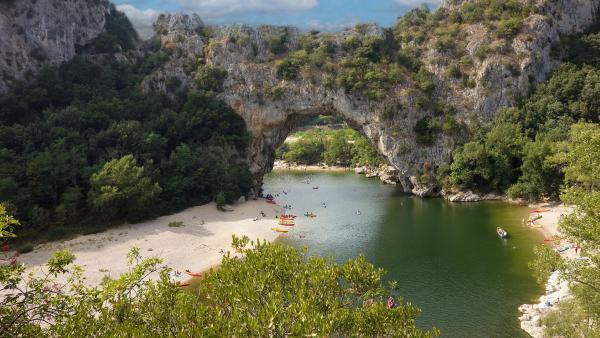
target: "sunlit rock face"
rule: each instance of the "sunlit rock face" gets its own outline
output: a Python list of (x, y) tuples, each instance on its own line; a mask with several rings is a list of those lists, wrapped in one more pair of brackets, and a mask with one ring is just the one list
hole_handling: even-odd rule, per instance
[(57, 64), (75, 57), (77, 46), (84, 46), (104, 31), (105, 17), (110, 11), (111, 6), (108, 0), (91, 1), (87, 0), (2, 0), (0, 4), (0, 93), (4, 93), (17, 81), (33, 75), (44, 66), (50, 64)]
[[(307, 115), (328, 114), (340, 116), (369, 139), (395, 169), (396, 180), (406, 191), (421, 196), (433, 196), (439, 193), (422, 175), (450, 159), (453, 149), (464, 140), (464, 136), (440, 133), (433, 144), (423, 145), (416, 142), (414, 127), (418, 120), (426, 116), (435, 116), (435, 109), (416, 104), (418, 90), (412, 81), (403, 81), (390, 90), (382, 100), (372, 101), (362, 95), (326, 85), (322, 82), (328, 72), (319, 69), (306, 69), (297, 80), (288, 81), (277, 79), (274, 60), (281, 57), (268, 50), (269, 39), (282, 30), (286, 31), (285, 51), (297, 50), (301, 32), (294, 28), (265, 26), (256, 27), (238, 26), (205, 27), (200, 19), (175, 14), (162, 17), (157, 24), (161, 30), (158, 35), (164, 45), (170, 45), (177, 55), (143, 82), (149, 89), (165, 89), (165, 80), (174, 76), (186, 85), (194, 86), (195, 71), (183, 71), (186, 61), (200, 59), (207, 64), (225, 69), (228, 74), (221, 97), (244, 119), (252, 136), (247, 155), (258, 188), (261, 184), (263, 175), (271, 170), (274, 160), (274, 152), (300, 120)], [(439, 61), (444, 55), (430, 46), (420, 59), (435, 76), (434, 100), (446, 103), (456, 109), (455, 117), (462, 123), (470, 124), (469, 114), (473, 112), (480, 121), (491, 122), (497, 109), (515, 104), (517, 98), (529, 92), (533, 84), (543, 81), (559, 61), (551, 56), (552, 45), (559, 41), (559, 35), (579, 33), (591, 25), (596, 14), (600, 0), (542, 1), (539, 13), (526, 19), (522, 31), (503, 48), (510, 52), (492, 54), (481, 60), (473, 56), (480, 45), (498, 43), (498, 38), (483, 25), (475, 24), (466, 27), (467, 51), (474, 61), (471, 77), (475, 82), (473, 86), (467, 87), (445, 76), (447, 70)], [(341, 44), (347, 37), (360, 34), (353, 28), (329, 36), (336, 50), (335, 60), (340, 60), (345, 56)], [(361, 26), (361, 35), (384, 36), (384, 30), (376, 25)], [(449, 7), (460, 2), (450, 0)]]
[[(468, 125), (475, 119), (489, 124), (499, 108), (514, 105), (517, 98), (527, 94), (534, 84), (545, 80), (559, 60), (552, 56), (552, 46), (560, 41), (559, 36), (582, 32), (592, 24), (598, 12), (599, 0), (539, 0), (537, 13), (527, 18), (521, 30), (512, 40), (501, 40), (483, 24), (463, 25), (466, 54), (472, 61), (468, 75), (471, 85), (447, 75), (452, 58), (435, 48), (436, 37), (424, 43), (420, 61), (433, 75), (435, 90), (430, 94), (424, 95), (410, 75), (389, 88), (381, 99), (371, 100), (363, 93), (352, 92), (331, 84), (328, 71), (323, 67), (304, 67), (296, 80), (280, 80), (276, 75), (276, 61), (298, 48), (302, 32), (292, 27), (207, 26), (196, 14), (162, 14), (154, 26), (162, 48), (170, 53), (170, 60), (143, 80), (143, 89), (163, 91), (175, 96), (168, 83), (178, 83), (180, 88), (194, 88), (198, 65), (216, 66), (228, 71), (223, 90), (219, 95), (245, 120), (251, 139), (246, 158), (254, 175), (257, 191), (262, 184), (262, 176), (272, 169), (276, 149), (298, 122), (307, 115), (327, 114), (340, 116), (369, 139), (395, 170), (387, 170), (386, 181), (399, 183), (406, 191), (421, 196), (433, 196), (439, 193), (431, 178), (436, 167), (449, 161), (453, 150), (469, 136), (462, 132), (439, 132), (431, 144), (418, 143), (415, 131), (416, 123), (427, 116), (441, 123), (443, 119), (436, 105), (442, 104), (452, 108), (454, 117), (459, 124)], [(0, 92), (5, 91), (17, 80), (37, 71), (42, 65), (58, 63), (74, 57), (77, 46), (86, 45), (103, 31), (106, 14), (111, 11), (108, 1), (59, 0), (17, 1), (0, 1)], [(352, 36), (371, 37), (384, 37), (387, 31), (375, 24), (368, 24), (328, 35), (334, 49), (332, 63), (340, 63), (347, 55), (341, 43)], [(478, 58), (475, 53), (481, 45), (494, 46), (496, 52)], [(272, 49), (273, 36), (286, 36), (278, 52)], [(462, 0), (447, 0), (445, 6), (457, 6)], [(424, 96), (428, 97), (429, 105), (418, 101)]]

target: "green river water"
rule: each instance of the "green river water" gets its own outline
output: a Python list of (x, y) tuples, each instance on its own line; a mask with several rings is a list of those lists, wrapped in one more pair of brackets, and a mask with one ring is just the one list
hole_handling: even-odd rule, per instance
[[(264, 193), (280, 194), (276, 199), (279, 205), (291, 204), (293, 208), (290, 212), (298, 216), (294, 230), (282, 236), (279, 241), (297, 247), (307, 247), (310, 254), (319, 254), (341, 262), (362, 254), (372, 263), (387, 270), (387, 278), (399, 281), (400, 295), (406, 300), (419, 306), (423, 312), (417, 323), (423, 328), (438, 327), (444, 337), (522, 337), (527, 335), (519, 328), (517, 307), (521, 304), (533, 301), (541, 295), (543, 289), (536, 284), (526, 264), (533, 259), (532, 247), (543, 240), (542, 235), (522, 225), (520, 220), (527, 216), (527, 208), (500, 202), (452, 203), (439, 199), (422, 199), (399, 193), (396, 187), (381, 184), (378, 179), (369, 179), (351, 172), (324, 172), (276, 171), (265, 176)], [(500, 225), (510, 233), (509, 240), (500, 240), (494, 230)], [(316, 213), (316, 219), (302, 216), (307, 211)]]

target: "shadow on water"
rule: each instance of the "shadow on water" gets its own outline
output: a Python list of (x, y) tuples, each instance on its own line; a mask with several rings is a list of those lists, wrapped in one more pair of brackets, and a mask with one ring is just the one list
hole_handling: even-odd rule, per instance
[[(300, 215), (308, 211), (318, 215), (313, 219), (300, 217), (294, 230), (279, 241), (298, 247), (308, 247), (309, 253), (332, 257), (339, 263), (363, 253), (369, 261), (388, 270), (387, 278), (399, 281), (400, 294), (424, 310), (418, 322), (424, 327), (436, 326), (441, 329), (443, 336), (453, 337), (526, 336), (519, 328), (517, 307), (521, 304), (530, 301), (541, 294), (541, 288), (536, 284), (526, 264), (533, 259), (532, 246), (542, 241), (542, 236), (522, 225), (521, 220), (528, 211), (524, 207), (497, 202), (488, 202), (464, 204), (447, 202), (441, 199), (421, 199), (399, 193), (394, 187), (382, 185), (378, 181), (347, 173), (282, 172), (270, 173), (265, 182), (265, 191), (270, 192), (287, 191), (287, 195), (280, 194), (279, 203), (293, 205), (292, 213)], [(510, 233), (509, 239), (504, 241), (498, 238), (494, 230), (500, 225)]]

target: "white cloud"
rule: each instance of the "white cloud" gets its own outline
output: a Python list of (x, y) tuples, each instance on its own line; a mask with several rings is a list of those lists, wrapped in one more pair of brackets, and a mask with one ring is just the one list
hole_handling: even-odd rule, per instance
[(197, 12), (201, 17), (214, 18), (220, 18), (227, 15), (233, 14), (256, 13), (280, 13), (304, 11), (312, 9), (318, 5), (318, 0), (177, 0), (184, 10)]
[(129, 4), (120, 4), (122, 5), (117, 5), (117, 9), (125, 13), (134, 26), (138, 32), (141, 38), (146, 39), (152, 36), (154, 33), (152, 25), (153, 23), (161, 12), (156, 10), (151, 9), (141, 10)]

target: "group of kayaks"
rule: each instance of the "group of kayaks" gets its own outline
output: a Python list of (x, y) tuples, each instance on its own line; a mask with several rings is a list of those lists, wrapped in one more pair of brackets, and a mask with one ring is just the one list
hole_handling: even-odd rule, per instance
[[(295, 225), (295, 221), (293, 220), (297, 217), (295, 215), (287, 214), (283, 214), (278, 217), (279, 218), (278, 227), (273, 227), (272, 230), (276, 232), (286, 233), (289, 232), (290, 227), (296, 226)], [(286, 228), (282, 228), (282, 226), (284, 227)]]

